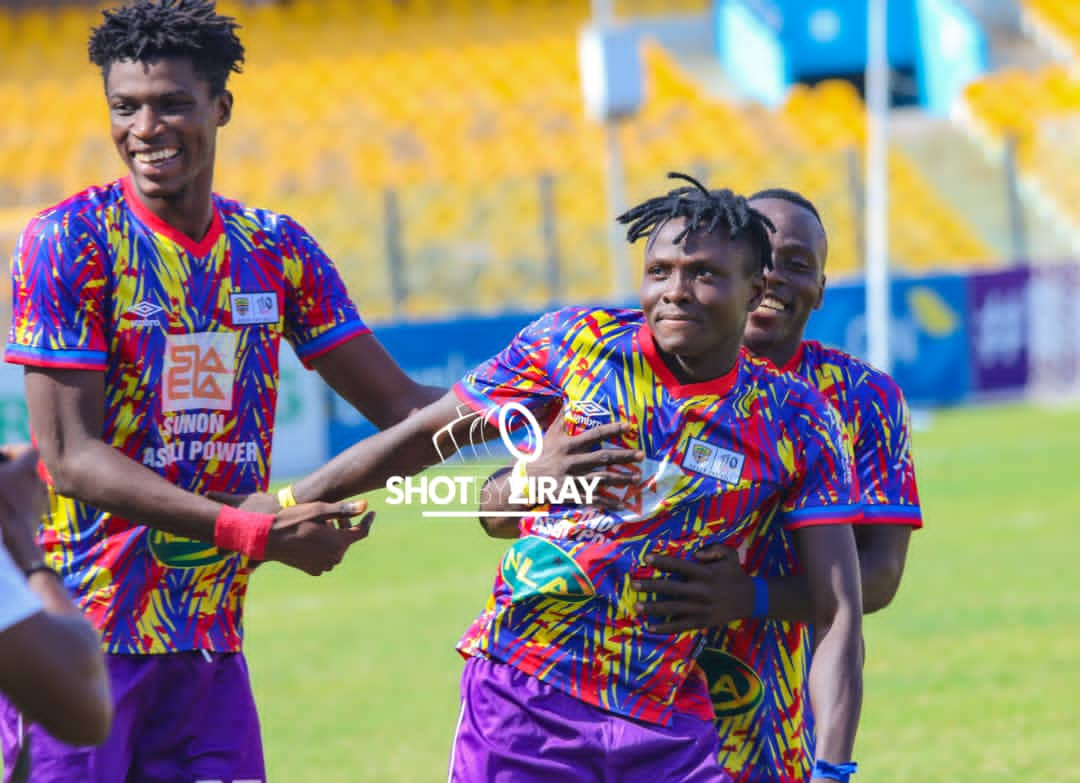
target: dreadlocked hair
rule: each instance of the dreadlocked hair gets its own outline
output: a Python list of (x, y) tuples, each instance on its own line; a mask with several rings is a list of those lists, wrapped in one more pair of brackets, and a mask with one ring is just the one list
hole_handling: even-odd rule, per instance
[(684, 173), (668, 172), (668, 178), (684, 180), (692, 184), (669, 191), (665, 196), (650, 198), (617, 217), (618, 222), (628, 226), (627, 239), (632, 244), (642, 237), (652, 237), (668, 221), (675, 218), (685, 218), (685, 227), (674, 239), (675, 244), (682, 242), (689, 234), (697, 232), (714, 233), (722, 226), (727, 228), (728, 236), (732, 239), (746, 235), (751, 242), (757, 259), (755, 274), (771, 267), (771, 244), (769, 234), (776, 229), (768, 218), (750, 205), (747, 199), (727, 189), (711, 191), (694, 178)]
[(824, 227), (822, 219), (816, 208), (810, 200), (798, 192), (783, 188), (769, 188), (755, 193), (749, 197), (748, 201), (753, 202), (758, 200), (771, 199), (783, 200), (802, 208), (813, 214), (823, 229)]
[(217, 14), (213, 0), (135, 0), (129, 4), (116, 9), (103, 11), (104, 22), (92, 30), (88, 46), (90, 62), (100, 67), (104, 76), (113, 62), (124, 60), (144, 62), (164, 57), (178, 57), (190, 59), (199, 75), (207, 81), (214, 96), (223, 92), (230, 72), (240, 73), (244, 58), (244, 48), (235, 32), (239, 26), (233, 18)]

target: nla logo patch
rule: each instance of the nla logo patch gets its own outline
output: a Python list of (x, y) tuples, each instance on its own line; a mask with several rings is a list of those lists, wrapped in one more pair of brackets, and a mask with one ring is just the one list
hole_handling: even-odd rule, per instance
[(197, 409), (231, 410), (232, 406), (237, 338), (235, 332), (206, 332), (192, 334), (168, 335), (163, 372), (163, 411), (168, 412)]
[(699, 474), (708, 476), (732, 484), (739, 483), (745, 461), (745, 455), (734, 451), (713, 445), (697, 438), (691, 437), (688, 443), (685, 455), (682, 462), (682, 467)]
[(706, 675), (715, 713), (717, 718), (728, 718), (752, 711), (762, 703), (764, 696), (764, 685), (754, 670), (740, 659), (722, 650), (706, 647), (698, 657), (697, 662)]
[(230, 294), (230, 301), (233, 326), (268, 324), (277, 323), (279, 319), (279, 308), (277, 296), (272, 292), (240, 292)]

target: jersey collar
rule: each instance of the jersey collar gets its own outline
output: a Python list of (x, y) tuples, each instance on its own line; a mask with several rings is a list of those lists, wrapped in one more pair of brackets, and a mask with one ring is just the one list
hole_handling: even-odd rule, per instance
[(203, 239), (197, 242), (161, 219), (145, 206), (136, 192), (129, 175), (121, 179), (124, 195), (129, 207), (136, 217), (152, 231), (167, 237), (193, 256), (201, 258), (209, 254), (224, 230), (222, 219), (215, 203), (212, 221), (209, 229)]
[(725, 396), (733, 387), (739, 371), (744, 349), (740, 349), (739, 356), (731, 370), (721, 376), (706, 381), (684, 384), (679, 382), (660, 356), (652, 335), (646, 323), (642, 323), (638, 332), (638, 341), (642, 354), (667, 391), (675, 398), (683, 398), (699, 395)]
[(783, 373), (795, 372), (801, 365), (805, 352), (806, 341), (800, 343), (794, 355), (782, 366), (777, 369)]

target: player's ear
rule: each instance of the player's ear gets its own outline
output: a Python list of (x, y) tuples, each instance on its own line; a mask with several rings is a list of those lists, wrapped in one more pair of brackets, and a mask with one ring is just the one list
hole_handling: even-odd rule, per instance
[(826, 277), (823, 273), (819, 282), (817, 296), (813, 309), (817, 310), (821, 308), (823, 304), (823, 300), (826, 282)]
[(233, 94), (228, 90), (223, 90), (216, 99), (218, 115), (217, 122), (217, 126), (220, 127), (227, 125), (231, 118), (233, 103)]

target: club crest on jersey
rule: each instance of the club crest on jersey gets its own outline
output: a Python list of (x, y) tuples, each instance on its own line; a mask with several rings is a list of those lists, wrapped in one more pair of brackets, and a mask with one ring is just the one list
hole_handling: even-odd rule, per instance
[(280, 316), (278, 301), (276, 294), (269, 292), (240, 292), (230, 294), (230, 301), (233, 325), (256, 325), (277, 323)]
[(593, 400), (570, 400), (568, 404), (568, 410), (564, 418), (572, 426), (575, 433), (579, 433), (601, 425), (611, 417), (611, 412)]
[(682, 467), (699, 474), (704, 475), (732, 484), (739, 483), (745, 461), (745, 455), (713, 445), (696, 438), (690, 438), (685, 455), (682, 462)]

